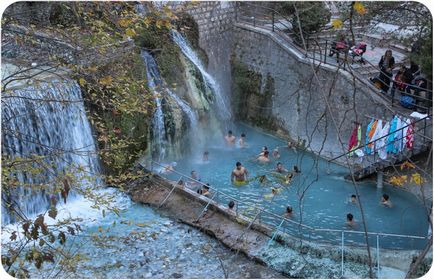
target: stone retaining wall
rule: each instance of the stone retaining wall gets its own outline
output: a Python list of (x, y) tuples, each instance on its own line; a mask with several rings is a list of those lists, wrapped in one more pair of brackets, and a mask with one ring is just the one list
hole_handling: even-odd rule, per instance
[[(268, 265), (292, 278), (341, 278), (341, 246), (336, 246), (311, 242), (286, 235), (277, 234), (274, 243), (268, 244), (274, 230), (267, 225), (255, 222), (249, 230), (249, 218), (231, 211), (225, 207), (200, 195), (189, 189), (176, 187), (169, 197), (165, 200), (173, 187), (171, 183), (158, 176), (149, 173), (147, 177), (132, 183), (127, 190), (133, 201), (156, 207), (181, 222), (196, 228), (216, 238), (226, 246), (249, 257), (257, 262)], [(345, 270), (344, 277), (355, 278), (367, 278), (368, 274), (366, 248), (345, 247)], [(398, 251), (381, 249), (381, 269), (398, 271), (402, 274), (408, 269), (410, 262), (417, 252), (413, 251)], [(377, 262), (372, 249), (373, 263)], [(202, 212), (207, 203), (208, 211)]]
[[(274, 132), (290, 138), (304, 140), (312, 151), (326, 157), (333, 157), (346, 151), (347, 142), (354, 126), (353, 121), (361, 122), (365, 129), (370, 117), (390, 119), (393, 114), (392, 109), (381, 98), (377, 98), (366, 86), (355, 80), (345, 71), (338, 71), (333, 67), (326, 65), (313, 69), (310, 63), (290, 49), (286, 47), (270, 34), (259, 29), (245, 27), (235, 22), (235, 5), (231, 2), (200, 2), (188, 9), (188, 13), (192, 15), (199, 27), (199, 45), (207, 53), (209, 60), (208, 70), (220, 82), (224, 95), (228, 96), (231, 100), (235, 99), (231, 90), (233, 78), (231, 74), (231, 62), (235, 61), (245, 64), (249, 69), (261, 74), (262, 77), (271, 77), (274, 81), (274, 93), (271, 97), (271, 108), (263, 118), (270, 119), (273, 123), (272, 128), (278, 128)], [(249, 107), (246, 120), (264, 113), (261, 108), (255, 109), (249, 108), (252, 102), (256, 104), (252, 95), (242, 106), (235, 105), (235, 110), (244, 110)], [(344, 151), (338, 141), (339, 133), (345, 146)], [(318, 75), (319, 82), (315, 79), (314, 72)]]

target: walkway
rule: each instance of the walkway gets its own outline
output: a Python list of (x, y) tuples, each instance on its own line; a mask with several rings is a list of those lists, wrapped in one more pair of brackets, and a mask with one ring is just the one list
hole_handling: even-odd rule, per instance
[[(398, 105), (402, 94), (397, 90), (394, 98), (389, 94), (384, 94), (370, 82), (369, 78), (378, 76), (380, 71), (377, 65), (381, 57), (390, 46), (384, 47), (386, 39), (361, 33), (355, 28), (355, 36), (358, 41), (369, 39), (375, 41), (374, 44), (384, 46), (376, 46), (368, 42), (368, 48), (363, 56), (366, 63), (353, 62), (350, 57), (345, 57), (346, 61), (343, 64), (342, 53), (339, 59), (328, 56), (330, 46), (335, 36), (336, 30), (330, 30), (311, 36), (311, 40), (306, 41), (307, 51), (298, 43), (294, 41), (291, 23), (276, 14), (274, 10), (253, 4), (243, 4), (249, 5), (249, 9), (243, 9), (237, 8), (236, 17), (236, 26), (265, 34), (282, 46), (299, 60), (308, 63), (322, 64), (324, 67), (341, 68), (341, 73), (355, 78), (369, 89), (373, 98), (380, 99), (394, 114), (408, 119), (413, 111)], [(380, 159), (376, 153), (359, 158), (349, 158), (352, 166), (353, 174), (356, 180), (361, 179), (385, 168), (400, 162), (409, 157), (419, 154), (428, 150), (432, 144), (432, 118), (428, 117), (416, 124), (414, 145), (413, 149), (390, 155), (386, 160)], [(396, 66), (404, 64), (406, 57), (405, 48), (401, 46), (393, 46)], [(331, 160), (343, 162), (349, 153), (345, 153)], [(429, 104), (432, 108), (432, 101), (424, 100), (422, 105)], [(432, 91), (428, 91), (428, 96), (432, 95)], [(424, 106), (420, 108), (425, 110)]]
[[(345, 55), (341, 54), (338, 61), (335, 54), (332, 58), (328, 56), (330, 47), (336, 36), (337, 32), (349, 32), (344, 28), (339, 30), (331, 29), (325, 30), (318, 33), (304, 35), (307, 46), (307, 52), (303, 47), (301, 42), (296, 42), (292, 25), (287, 19), (279, 15), (273, 10), (263, 5), (243, 3), (238, 6), (235, 14), (237, 25), (248, 26), (258, 31), (266, 31), (271, 32), (283, 40), (285, 44), (306, 58), (312, 59), (318, 62), (337, 67), (339, 66), (349, 71), (361, 82), (368, 88), (372, 90), (373, 95), (379, 96), (393, 107), (393, 111), (402, 116), (409, 116), (413, 111), (398, 105), (401, 97), (400, 92), (397, 92), (393, 100), (391, 95), (382, 93), (370, 82), (369, 78), (377, 77), (380, 72), (378, 65), (380, 59), (387, 49), (392, 49), (395, 60), (395, 65), (394, 74), (398, 71), (400, 65), (404, 64), (408, 66), (408, 48), (397, 44), (392, 44), (389, 38), (385, 38), (380, 35), (364, 33), (363, 28), (357, 27), (352, 28), (355, 34), (356, 42), (364, 41), (367, 42), (368, 48), (363, 56), (366, 62), (365, 64), (352, 61), (351, 57), (346, 57), (346, 63), (343, 59)], [(422, 101), (415, 106), (419, 109), (426, 110), (427, 105), (432, 108), (432, 101), (429, 97), (433, 95), (431, 90), (423, 90), (427, 92), (428, 99), (418, 96), (414, 96)], [(428, 88), (432, 89), (432, 84), (429, 80)]]

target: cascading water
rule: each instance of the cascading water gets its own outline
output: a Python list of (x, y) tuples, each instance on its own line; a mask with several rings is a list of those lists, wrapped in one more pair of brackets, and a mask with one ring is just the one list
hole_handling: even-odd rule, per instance
[[(69, 81), (54, 81), (50, 83), (41, 83), (37, 86), (30, 86), (15, 90), (10, 93), (4, 93), (2, 97), (2, 154), (7, 157), (25, 159), (36, 156), (45, 158), (43, 162), (46, 167), (37, 174), (33, 174), (29, 171), (21, 170), (12, 175), (17, 178), (20, 186), (7, 194), (2, 190), (2, 223), (14, 222), (15, 218), (5, 206), (5, 202), (18, 206), (23, 213), (31, 216), (46, 210), (49, 206), (50, 190), (45, 188), (40, 190), (30, 189), (28, 185), (36, 186), (40, 184), (50, 187), (56, 187), (56, 177), (71, 173), (75, 178), (79, 179), (83, 186), (90, 182), (92, 176), (97, 177), (100, 170), (95, 143), (91, 132), (91, 128), (85, 113), (80, 88), (76, 83)], [(84, 175), (89, 177), (88, 179), (83, 179)]]
[(160, 160), (166, 156), (166, 152), (167, 138), (164, 123), (164, 116), (161, 104), (161, 100), (160, 96), (163, 90), (168, 93), (170, 97), (174, 99), (177, 104), (187, 116), (189, 120), (190, 128), (193, 130), (197, 128), (198, 123), (198, 119), (196, 114), (187, 103), (180, 98), (172, 91), (164, 87), (163, 80), (159, 72), (157, 63), (151, 54), (143, 50), (142, 52), (142, 56), (146, 65), (147, 73), (148, 85), (154, 93), (154, 97), (156, 102), (157, 108), (154, 114), (153, 122), (154, 130), (153, 129), (154, 136), (153, 143)]
[(157, 154), (160, 161), (165, 158), (167, 145), (167, 137), (165, 129), (164, 120), (164, 116), (161, 102), (160, 93), (163, 83), (160, 75), (158, 69), (158, 67), (153, 57), (147, 51), (142, 51), (141, 55), (145, 63), (147, 71), (147, 79), (148, 85), (153, 92), (156, 105), (156, 109), (154, 113), (153, 122), (153, 146), (154, 148), (153, 155)]
[(201, 62), (196, 53), (190, 46), (187, 41), (179, 32), (175, 30), (171, 30), (172, 37), (174, 42), (179, 46), (182, 52), (199, 70), (206, 85), (209, 89), (213, 93), (218, 106), (218, 113), (222, 120), (230, 120), (232, 116), (228, 105), (220, 89), (219, 85), (211, 75), (206, 72), (204, 67)]
[(167, 91), (169, 94), (176, 102), (182, 110), (188, 117), (190, 124), (190, 128), (193, 132), (198, 126), (198, 119), (197, 115), (187, 103), (176, 95), (175, 93), (168, 89)]

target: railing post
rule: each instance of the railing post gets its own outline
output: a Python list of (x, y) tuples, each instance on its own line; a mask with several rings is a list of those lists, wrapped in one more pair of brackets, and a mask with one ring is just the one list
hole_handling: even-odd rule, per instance
[(324, 64), (325, 63), (326, 65), (327, 52), (328, 44), (328, 40), (326, 40), (325, 47)]
[(344, 274), (344, 231), (342, 231), (342, 237), (341, 252), (341, 274), (342, 272), (341, 276), (345, 275)]
[(275, 30), (274, 24), (275, 22), (275, 13), (273, 9), (272, 14), (272, 32), (276, 31)]
[(380, 258), (379, 251), (379, 236), (377, 233), (377, 240), (376, 238), (377, 242), (376, 241), (377, 245), (376, 243), (377, 247), (377, 253), (376, 251), (377, 257), (377, 278), (380, 278), (379, 274), (380, 272), (380, 260), (379, 256)]
[(256, 20), (254, 15), (253, 17), (253, 24), (255, 28), (256, 26)]
[[(425, 145), (426, 141), (426, 118), (424, 118), (424, 133), (423, 136), (424, 134), (423, 140), (424, 138), (423, 142), (423, 145)], [(414, 126), (414, 131), (416, 129)]]

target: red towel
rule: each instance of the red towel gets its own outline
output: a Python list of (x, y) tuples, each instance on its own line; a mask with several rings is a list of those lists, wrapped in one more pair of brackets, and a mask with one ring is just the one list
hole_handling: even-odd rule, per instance
[(348, 151), (350, 151), (354, 148), (357, 147), (358, 143), (357, 136), (358, 130), (358, 126), (356, 125), (352, 132), (351, 136), (349, 140), (349, 147)]
[(413, 148), (414, 138), (414, 122), (412, 121), (410, 125), (408, 127), (406, 137), (406, 147), (411, 150)]

